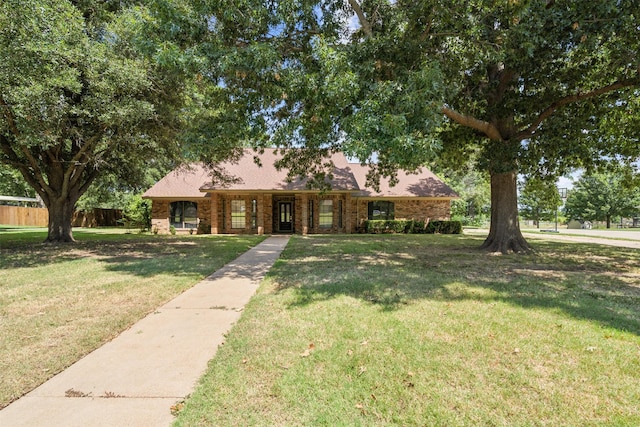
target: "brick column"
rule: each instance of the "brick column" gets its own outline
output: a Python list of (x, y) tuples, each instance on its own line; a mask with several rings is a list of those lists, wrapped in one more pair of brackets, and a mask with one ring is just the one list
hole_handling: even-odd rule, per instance
[(309, 199), (307, 194), (302, 194), (300, 198), (301, 210), (300, 209), (301, 221), (301, 231), (302, 235), (307, 235), (309, 230), (309, 225), (308, 218), (309, 214), (308, 209), (308, 201)]
[(211, 195), (211, 234), (219, 234), (220, 230), (219, 229), (219, 195), (215, 193)]
[(272, 215), (273, 217), (272, 208), (273, 210), (272, 201), (272, 194), (264, 194), (263, 197), (264, 208), (262, 213), (264, 230), (264, 234), (273, 234), (273, 226), (272, 222), (273, 220)]
[(265, 230), (264, 229), (265, 206), (264, 199), (265, 196), (263, 194), (259, 194), (256, 198), (257, 202), (257, 231), (258, 235), (263, 235)]
[(344, 205), (343, 209), (344, 223), (344, 232), (349, 234), (353, 232), (352, 231), (351, 224), (352, 224), (351, 217), (351, 213), (352, 209), (351, 204), (352, 202), (351, 193), (346, 193)]

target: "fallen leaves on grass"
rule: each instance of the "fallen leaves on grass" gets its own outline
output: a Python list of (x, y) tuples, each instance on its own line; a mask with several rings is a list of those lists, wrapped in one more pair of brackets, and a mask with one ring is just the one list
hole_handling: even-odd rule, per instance
[(177, 416), (184, 407), (185, 406), (185, 402), (184, 400), (176, 403), (170, 407), (170, 411), (173, 416)]
[(310, 343), (308, 347), (300, 356), (304, 358), (305, 357), (309, 357), (311, 353), (315, 348), (315, 345), (312, 343)]

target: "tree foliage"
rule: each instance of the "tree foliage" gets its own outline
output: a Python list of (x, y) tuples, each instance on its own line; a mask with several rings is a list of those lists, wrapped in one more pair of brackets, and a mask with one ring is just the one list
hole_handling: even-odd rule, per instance
[[(26, 181), (42, 198), (49, 211), (49, 241), (72, 241), (71, 218), (76, 202), (99, 176), (108, 174), (123, 182), (134, 183), (150, 160), (162, 158), (175, 158), (179, 151), (175, 141), (176, 131), (181, 125), (180, 110), (183, 88), (181, 69), (184, 55), (181, 49), (178, 23), (173, 25), (172, 42), (166, 42), (166, 27), (157, 23), (173, 2), (151, 2), (155, 9), (148, 8), (143, 1), (107, 2), (96, 0), (5, 0), (0, 5), (0, 162), (20, 172)], [(185, 10), (178, 16), (189, 16)], [(204, 29), (202, 22), (195, 28)]]
[(610, 228), (612, 219), (616, 217), (632, 217), (640, 215), (640, 187), (632, 185), (625, 181), (623, 173), (610, 173), (603, 173), (585, 174), (574, 184), (574, 188), (570, 191), (565, 206), (565, 210), (568, 218), (585, 221), (606, 221), (606, 227)]
[(36, 192), (27, 184), (19, 173), (15, 170), (7, 168), (0, 168), (0, 195), (22, 197), (34, 197)]
[(519, 200), (521, 217), (535, 221), (539, 225), (541, 220), (552, 220), (556, 217), (558, 209), (562, 203), (559, 191), (556, 186), (555, 181), (544, 180), (534, 176), (525, 180), (520, 187), (520, 193)]
[(319, 174), (331, 166), (317, 160), (329, 151), (339, 150), (364, 162), (377, 161), (370, 178), (373, 182), (382, 175), (392, 176), (399, 168), (411, 170), (436, 158), (462, 165), (471, 152), (481, 152), (480, 165), (491, 175), (492, 213), (490, 234), (484, 246), (491, 251), (525, 251), (529, 248), (518, 227), (516, 177), (519, 172), (546, 176), (564, 173), (570, 167), (596, 167), (602, 160), (631, 161), (640, 155), (636, 123), (640, 114), (638, 100), (640, 39), (637, 24), (640, 14), (637, 0), (572, 1), (451, 1), (327, 0), (237, 1), (203, 2), (201, 11), (209, 20), (209, 40), (201, 50), (210, 62), (203, 75), (218, 84), (217, 103), (233, 106), (234, 122), (223, 121), (226, 136), (253, 134), (257, 146), (305, 147), (286, 154), (282, 163), (294, 175)]
[(468, 166), (464, 167), (459, 166), (455, 169), (447, 168), (441, 169), (436, 167), (434, 170), (443, 181), (453, 189), (461, 198), (451, 202), (451, 215), (452, 219), (461, 221), (465, 225), (484, 225), (489, 217), (490, 209), (490, 189), (488, 172), (479, 170), (472, 161)]
[(151, 201), (143, 198), (139, 195), (131, 195), (128, 199), (123, 211), (123, 215), (125, 222), (125, 226), (130, 227), (137, 228), (142, 231), (151, 229)]

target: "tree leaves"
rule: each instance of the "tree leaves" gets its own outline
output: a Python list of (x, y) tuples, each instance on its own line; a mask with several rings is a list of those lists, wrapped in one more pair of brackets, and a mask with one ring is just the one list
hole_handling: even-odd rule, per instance
[[(36, 190), (50, 210), (50, 219), (65, 222), (49, 229), (70, 229), (70, 215), (77, 200), (101, 174), (112, 174), (122, 182), (134, 183), (151, 156), (166, 156), (173, 160), (179, 152), (177, 148), (177, 131), (181, 124), (185, 75), (185, 55), (176, 49), (176, 41), (164, 43), (158, 34), (145, 33), (160, 11), (147, 8), (145, 2), (118, 2), (107, 5), (91, 0), (79, 2), (41, 0), (11, 1), (0, 4), (0, 84), (0, 161), (19, 171), (27, 182)], [(187, 5), (176, 0), (165, 2), (153, 2), (150, 7)], [(53, 205), (61, 215), (51, 215)], [(166, 60), (168, 55), (176, 55), (172, 60)]]
[(634, 216), (640, 214), (640, 189), (636, 187), (630, 187), (624, 183), (624, 174), (608, 172), (583, 175), (576, 183), (573, 190), (569, 192), (565, 207), (567, 216), (573, 219), (595, 221), (606, 221), (608, 228), (613, 217), (620, 216)]

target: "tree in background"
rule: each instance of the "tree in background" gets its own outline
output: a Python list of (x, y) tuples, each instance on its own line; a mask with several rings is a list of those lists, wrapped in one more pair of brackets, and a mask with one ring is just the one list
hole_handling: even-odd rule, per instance
[(560, 195), (555, 182), (550, 182), (534, 176), (525, 180), (520, 187), (520, 193), (519, 200), (521, 216), (526, 219), (533, 220), (539, 229), (541, 220), (547, 221), (556, 219), (557, 212), (562, 203)]
[(568, 218), (584, 221), (606, 221), (606, 227), (610, 228), (612, 219), (616, 217), (632, 217), (640, 214), (640, 188), (636, 185), (630, 185), (629, 181), (625, 179), (625, 173), (616, 172), (585, 174), (574, 184), (574, 188), (569, 192), (565, 207), (565, 211)]
[[(101, 175), (110, 175), (125, 183), (133, 183), (152, 159), (176, 159), (180, 153), (175, 136), (181, 125), (180, 108), (183, 104), (182, 39), (193, 39), (194, 33), (206, 29), (205, 21), (184, 23), (190, 16), (184, 8), (175, 14), (174, 2), (123, 2), (48, 0), (3, 0), (0, 4), (0, 163), (20, 172), (24, 179), (41, 197), (49, 212), (48, 242), (73, 241), (71, 222), (76, 202)], [(146, 3), (157, 6), (155, 10), (144, 7)]]
[(29, 197), (31, 198), (35, 196), (35, 192), (23, 179), (19, 172), (8, 168), (2, 168), (0, 171), (0, 195), (20, 197)]
[(435, 168), (434, 172), (461, 197), (459, 199), (453, 200), (451, 206), (451, 219), (460, 221), (465, 225), (469, 225), (480, 226), (484, 225), (489, 218), (490, 210), (490, 192), (489, 177), (487, 173), (480, 171), (475, 168), (473, 163), (469, 163), (467, 167), (459, 168), (454, 170), (446, 168), (444, 169)]
[(125, 226), (137, 228), (142, 231), (151, 229), (151, 208), (152, 208), (150, 200), (144, 199), (139, 195), (131, 195), (128, 199), (123, 211), (123, 217), (125, 221)]
[(413, 170), (438, 158), (453, 165), (464, 165), (472, 152), (480, 152), (480, 165), (491, 177), (491, 232), (482, 246), (489, 251), (520, 252), (531, 249), (519, 230), (516, 175), (537, 171), (544, 176), (561, 175), (571, 167), (590, 167), (605, 159), (629, 162), (640, 156), (636, 122), (640, 112), (638, 101), (640, 39), (637, 28), (640, 12), (637, 0), (571, 1), (485, 1), (328, 0), (224, 1), (200, 3), (209, 23), (209, 41), (200, 47), (210, 62), (202, 77), (218, 84), (214, 102), (231, 106), (232, 115), (222, 115), (220, 137), (232, 138), (254, 132), (254, 145), (305, 149), (287, 151), (280, 165), (289, 168), (290, 175), (313, 175), (320, 184), (323, 171), (330, 173), (331, 165), (318, 160), (329, 152), (340, 150), (364, 163), (377, 161), (369, 179), (374, 183), (381, 176), (393, 176), (398, 169)]

